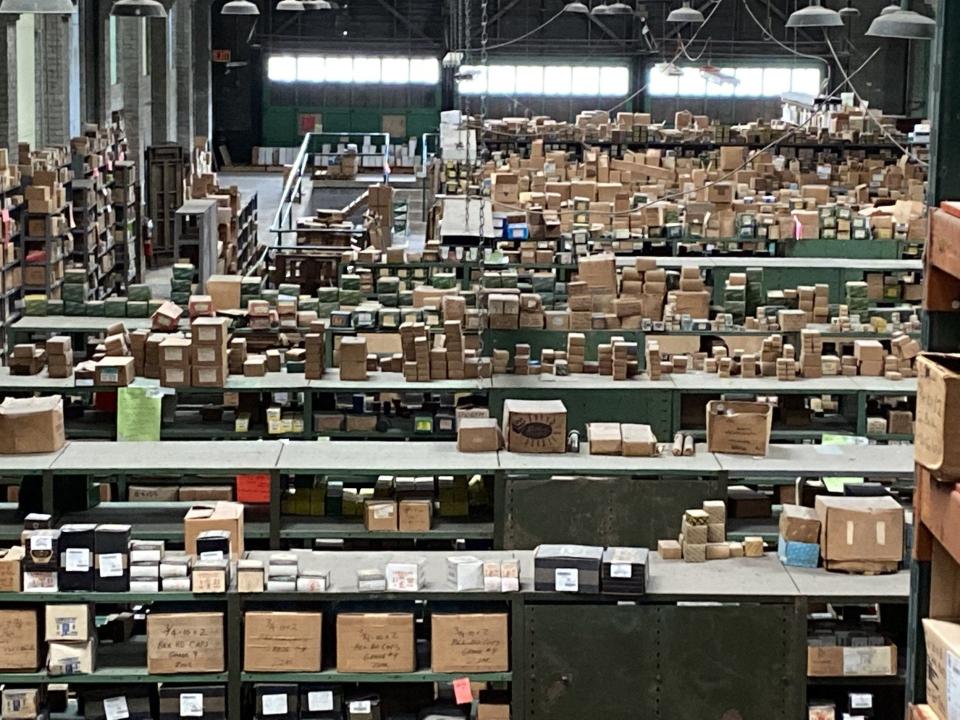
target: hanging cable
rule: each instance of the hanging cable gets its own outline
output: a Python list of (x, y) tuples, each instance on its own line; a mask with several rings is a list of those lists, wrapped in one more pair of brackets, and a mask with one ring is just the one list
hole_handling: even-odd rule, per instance
[(824, 58), (817, 55), (802, 53), (784, 43), (774, 36), (760, 21), (753, 12), (749, 5), (749, 0), (742, 0), (742, 4), (748, 15), (754, 23), (761, 31), (763, 38), (770, 40), (793, 55), (799, 57), (816, 61), (824, 64), (826, 71), (826, 76), (821, 87), (826, 88), (830, 87), (832, 80), (832, 69), (829, 62)]

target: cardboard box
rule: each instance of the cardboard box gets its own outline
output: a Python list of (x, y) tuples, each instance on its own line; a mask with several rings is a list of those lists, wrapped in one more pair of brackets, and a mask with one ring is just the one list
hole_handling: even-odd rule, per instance
[(431, 667), (434, 672), (504, 672), (509, 670), (508, 614), (504, 613), (492, 614), (444, 614), (434, 613), (431, 617)]
[(413, 672), (416, 668), (415, 653), (414, 616), (409, 613), (340, 613), (337, 617), (337, 672), (345, 673)]
[(766, 403), (726, 401), (710, 401), (707, 406), (706, 421), (708, 451), (759, 456), (766, 456), (772, 426), (772, 407)]
[(36, 688), (6, 688), (2, 689), (2, 699), (0, 699), (0, 716), (5, 720), (34, 720), (45, 716), (41, 715), (43, 699), (42, 689)]
[(45, 608), (45, 640), (50, 641), (67, 641), (82, 642), (91, 638), (91, 632), (94, 628), (92, 606), (85, 604), (48, 604)]
[(202, 344), (226, 348), (229, 337), (230, 319), (223, 317), (198, 317), (191, 322), (191, 339), (194, 344)]
[(432, 525), (433, 501), (425, 499), (413, 499), (409, 500), (401, 500), (398, 505), (399, 512), (398, 527), (400, 532), (428, 532)]
[(620, 428), (622, 441), (622, 455), (629, 457), (653, 457), (657, 455), (657, 439), (649, 425), (641, 424), (623, 423)]
[(200, 533), (210, 530), (224, 530), (230, 532), (230, 555), (233, 560), (239, 559), (244, 550), (244, 506), (237, 503), (221, 501), (211, 504), (199, 504), (192, 507), (188, 511), (184, 519), (184, 533), (185, 549), (188, 554), (197, 555), (196, 538)]
[(953, 720), (957, 713), (950, 714), (950, 709), (953, 704), (951, 695), (955, 692), (955, 684), (953, 680), (955, 676), (957, 659), (960, 655), (960, 624), (944, 620), (922, 619), (927, 657), (926, 684), (926, 701), (943, 720)]
[(856, 569), (856, 563), (885, 563), (898, 564), (902, 559), (903, 552), (904, 510), (892, 497), (837, 497), (821, 495), (816, 497), (816, 511), (821, 523), (821, 555), (826, 562), (851, 563), (850, 569)]
[(94, 638), (83, 642), (49, 642), (48, 647), (46, 665), (49, 675), (68, 676), (80, 674), (90, 674), (96, 670), (96, 653), (97, 643)]
[(223, 672), (225, 668), (224, 651), (224, 615), (219, 612), (197, 612), (193, 613), (148, 613), (147, 618), (147, 668), (149, 673), (166, 674), (216, 672)]
[(880, 646), (855, 647), (827, 646), (807, 646), (807, 677), (886, 676), (897, 675), (897, 648), (894, 644)]
[(464, 418), (458, 422), (457, 433), (457, 448), (459, 452), (494, 452), (502, 448), (502, 437), (498, 422), (495, 418)]
[(364, 522), (366, 530), (374, 532), (394, 532), (398, 530), (398, 516), (397, 503), (392, 500), (371, 500), (364, 502)]
[(244, 670), (250, 672), (320, 672), (321, 666), (322, 612), (276, 612), (258, 611), (244, 613)]
[(507, 451), (523, 453), (563, 453), (566, 449), (566, 424), (567, 410), (561, 400), (536, 401), (530, 400), (506, 399), (503, 404), (503, 433)]
[(4, 550), (0, 550), (0, 592), (20, 592), (22, 588), (21, 575), (21, 570), (25, 553), (24, 547), (21, 544)]
[(206, 292), (210, 297), (215, 310), (227, 310), (240, 308), (242, 277), (237, 275), (211, 275), (207, 280), (204, 286)]
[(815, 544), (819, 543), (819, 539), (821, 523), (815, 509), (797, 505), (785, 504), (782, 508), (779, 521), (779, 534), (787, 541)]
[(622, 437), (619, 423), (588, 423), (587, 430), (590, 454), (597, 455), (620, 455), (622, 451)]
[(37, 611), (32, 609), (0, 610), (0, 671), (36, 671), (39, 666), (39, 633)]
[(954, 444), (949, 440), (953, 430), (960, 422), (960, 355), (924, 353), (916, 360), (917, 392), (914, 445), (916, 462), (926, 467), (939, 476), (956, 478), (960, 477), (960, 443)]
[(19, 399), (5, 398), (0, 405), (0, 454), (22, 454), (52, 452), (59, 450), (65, 445), (65, 438), (62, 397), (58, 396)]
[(121, 387), (128, 386), (135, 378), (134, 357), (121, 357), (109, 356), (103, 358), (96, 363), (95, 376), (95, 384), (100, 386), (115, 387)]

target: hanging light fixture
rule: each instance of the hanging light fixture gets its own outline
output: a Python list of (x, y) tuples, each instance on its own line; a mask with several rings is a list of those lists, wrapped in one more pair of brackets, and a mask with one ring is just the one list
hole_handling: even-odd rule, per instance
[(594, 16), (603, 15), (607, 15), (611, 14), (610, 11), (609, 6), (603, 3), (593, 7), (590, 14)]
[(327, 0), (301, 0), (305, 10), (314, 10), (318, 11), (323, 10), (329, 10), (333, 8)]
[(166, 18), (167, 14), (165, 7), (156, 0), (117, 0), (112, 7), (110, 15), (116, 17)]
[(222, 7), (221, 15), (248, 16), (258, 16), (260, 12), (256, 4), (248, 0), (231, 0)]
[(670, 12), (666, 19), (667, 22), (674, 23), (701, 24), (706, 21), (702, 12), (690, 6), (689, 0), (684, 0), (682, 7), (677, 8)]
[(608, 6), (607, 14), (614, 15), (632, 15), (634, 11), (632, 7), (618, 0)]
[(791, 14), (786, 23), (786, 28), (805, 28), (810, 27), (819, 28), (842, 27), (844, 22), (837, 11), (821, 6), (821, 0), (811, 0), (811, 4), (807, 7), (798, 10)]
[(584, 3), (577, 0), (567, 3), (563, 8), (562, 12), (576, 14), (589, 14), (590, 10)]
[(75, 12), (76, 8), (70, 0), (4, 0), (0, 5), (0, 13), (7, 14), (71, 14)]
[(845, 19), (850, 18), (857, 17), (861, 15), (861, 11), (857, 8), (852, 5), (852, 0), (847, 0), (847, 7), (842, 8), (838, 11), (841, 17)]
[(281, 11), (295, 11), (299, 12), (305, 10), (304, 4), (299, 0), (280, 0), (276, 6), (276, 10)]
[(896, 39), (919, 40), (933, 40), (937, 23), (932, 19), (909, 9), (909, 0), (901, 0), (901, 6), (893, 4), (884, 8), (879, 16), (873, 20), (870, 27), (866, 33), (866, 36)]

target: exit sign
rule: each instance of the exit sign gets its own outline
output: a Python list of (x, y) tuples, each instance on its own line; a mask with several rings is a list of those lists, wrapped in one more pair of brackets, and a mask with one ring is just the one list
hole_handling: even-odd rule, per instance
[(222, 63), (229, 63), (231, 60), (231, 51), (227, 49), (225, 50), (212, 50), (212, 58), (213, 62)]

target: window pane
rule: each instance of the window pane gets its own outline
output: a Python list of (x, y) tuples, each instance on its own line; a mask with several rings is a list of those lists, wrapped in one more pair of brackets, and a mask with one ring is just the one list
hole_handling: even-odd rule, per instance
[(297, 59), (297, 80), (301, 82), (309, 82), (317, 83), (325, 81), (325, 64), (323, 56), (302, 56)]
[(461, 66), (459, 73), (467, 78), (458, 81), (458, 89), (461, 94), (470, 95), (479, 94), (486, 91), (486, 85), (487, 87), (485, 68), (478, 66)]
[(791, 86), (791, 70), (788, 68), (767, 68), (764, 70), (763, 91), (764, 96), (773, 97), (777, 97), (790, 90)]
[(599, 67), (579, 66), (572, 67), (572, 94), (576, 96), (594, 96), (598, 95), (600, 90), (599, 71)]
[(651, 96), (662, 97), (671, 97), (676, 96), (678, 88), (678, 78), (669, 74), (667, 64), (660, 64), (651, 68), (648, 75), (648, 92)]
[(559, 95), (561, 96), (570, 95), (572, 84), (572, 70), (570, 66), (547, 66), (543, 68), (544, 90), (544, 95)]
[(735, 89), (735, 70), (732, 68), (720, 68), (716, 72), (704, 73), (706, 81), (706, 93), (708, 97), (732, 97)]
[(792, 72), (792, 91), (813, 96), (817, 96), (820, 92), (821, 72), (819, 68), (795, 68)]
[(678, 84), (678, 94), (681, 96), (704, 96), (706, 92), (706, 82), (700, 73), (699, 68), (684, 67)]
[(515, 65), (492, 65), (488, 67), (489, 84), (488, 85), (488, 93), (495, 95), (509, 95), (515, 93), (516, 81)]
[(410, 79), (410, 61), (405, 58), (383, 58), (381, 62), (382, 70), (381, 72), (382, 82), (388, 84), (409, 83)]
[(738, 97), (758, 97), (763, 95), (763, 68), (757, 68), (741, 67), (736, 69), (736, 78), (740, 81), (733, 94)]
[(437, 84), (440, 78), (439, 71), (439, 62), (434, 58), (415, 58), (410, 60), (410, 82), (420, 84)]
[(627, 95), (629, 84), (629, 73), (626, 67), (602, 67), (600, 70), (600, 94), (608, 96)]
[(353, 58), (346, 56), (327, 56), (325, 59), (325, 75), (327, 82), (340, 83), (348, 83), (353, 81)]
[(516, 67), (516, 93), (523, 94), (539, 95), (543, 93), (544, 87), (544, 70), (543, 66), (536, 66), (527, 65)]
[(357, 83), (379, 83), (381, 79), (381, 58), (359, 57), (353, 58), (353, 81)]
[(297, 74), (297, 60), (292, 56), (271, 56), (268, 62), (268, 77), (271, 81), (284, 82), (292, 82), (296, 80)]

